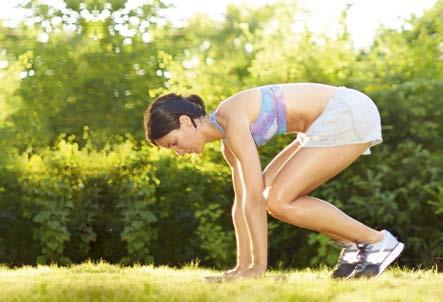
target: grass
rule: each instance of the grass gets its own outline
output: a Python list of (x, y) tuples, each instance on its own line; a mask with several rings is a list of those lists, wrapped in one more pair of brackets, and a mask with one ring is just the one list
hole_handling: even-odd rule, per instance
[[(34, 267), (28, 266), (12, 269), (0, 266), (0, 301), (143, 301), (215, 301), (219, 302), (230, 301), (375, 301), (443, 301), (443, 274), (432, 270), (407, 270), (396, 268), (391, 268), (375, 279), (340, 281), (330, 279), (331, 270), (327, 268), (284, 271), (268, 271), (265, 278), (211, 283), (204, 281), (204, 276), (220, 274), (222, 272), (200, 268), (196, 265), (191, 264), (181, 269), (166, 267), (143, 266), (123, 267), (102, 262), (97, 263), (88, 262), (68, 267), (59, 267), (55, 265)], [(277, 276), (286, 276), (287, 280), (278, 280)]]

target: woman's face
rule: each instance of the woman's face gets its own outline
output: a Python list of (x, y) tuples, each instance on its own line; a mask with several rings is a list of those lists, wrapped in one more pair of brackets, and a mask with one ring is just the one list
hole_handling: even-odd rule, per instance
[(201, 153), (203, 150), (204, 144), (199, 132), (194, 126), (190, 118), (186, 115), (182, 115), (179, 119), (180, 124), (180, 128), (172, 131), (167, 134), (167, 135), (156, 141), (157, 144), (162, 147), (174, 150), (178, 155), (183, 156), (184, 154), (197, 153)]

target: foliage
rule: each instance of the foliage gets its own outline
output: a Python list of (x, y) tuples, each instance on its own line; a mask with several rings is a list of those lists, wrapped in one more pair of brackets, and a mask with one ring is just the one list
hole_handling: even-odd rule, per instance
[[(383, 144), (374, 147), (372, 155), (360, 159), (345, 171), (315, 191), (313, 195), (333, 203), (352, 217), (378, 229), (389, 229), (407, 244), (400, 264), (410, 266), (434, 266), (442, 256), (443, 168), (441, 153), (443, 125), (442, 121), (443, 61), (443, 2), (439, 1), (420, 17), (413, 16), (398, 30), (379, 27), (375, 42), (367, 49), (354, 49), (346, 27), (346, 8), (342, 14), (339, 30), (335, 37), (312, 33), (306, 27), (294, 30), (293, 19), (303, 20), (302, 6), (295, 0), (284, 0), (258, 8), (230, 5), (223, 20), (217, 21), (200, 14), (194, 15), (182, 26), (176, 27), (161, 16), (167, 5), (161, 1), (148, 1), (139, 7), (130, 7), (126, 1), (76, 0), (65, 1), (63, 7), (52, 7), (33, 0), (24, 3), (31, 14), (26, 21), (15, 29), (0, 25), (0, 189), (0, 261), (12, 265), (56, 262), (62, 264), (76, 263), (89, 259), (103, 259), (120, 264), (143, 263), (178, 265), (198, 259), (205, 265), (222, 268), (233, 264), (235, 249), (234, 234), (230, 214), (233, 194), (230, 171), (219, 151), (219, 143), (209, 144), (201, 157), (180, 159), (145, 144), (142, 123), (143, 111), (156, 96), (171, 91), (184, 94), (196, 93), (204, 98), (208, 112), (215, 109), (222, 100), (243, 89), (265, 84), (281, 82), (315, 82), (352, 87), (367, 93), (376, 103), (382, 118)], [(270, 265), (276, 267), (335, 264), (337, 251), (325, 236), (285, 224), (269, 217)], [(262, 168), (294, 138), (288, 135), (277, 137), (259, 149)]]

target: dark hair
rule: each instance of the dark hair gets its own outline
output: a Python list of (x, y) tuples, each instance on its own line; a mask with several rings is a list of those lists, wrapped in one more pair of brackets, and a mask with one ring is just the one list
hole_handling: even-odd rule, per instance
[(157, 146), (158, 146), (154, 141), (166, 135), (173, 130), (180, 128), (179, 117), (182, 115), (186, 115), (190, 117), (195, 129), (197, 127), (194, 121), (195, 118), (199, 118), (206, 115), (205, 107), (203, 99), (199, 96), (194, 94), (187, 97), (173, 93), (168, 93), (170, 94), (163, 95), (157, 98), (144, 113), (144, 122), (145, 136), (147, 141), (150, 141)]

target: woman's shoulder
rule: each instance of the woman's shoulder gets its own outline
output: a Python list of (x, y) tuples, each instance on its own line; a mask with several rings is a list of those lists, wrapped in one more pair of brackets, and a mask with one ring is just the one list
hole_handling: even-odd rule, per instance
[(217, 121), (221, 122), (222, 127), (227, 125), (228, 120), (232, 117), (239, 118), (243, 115), (247, 117), (251, 121), (255, 119), (258, 114), (260, 110), (260, 100), (261, 102), (259, 87), (254, 87), (247, 89), (243, 90), (227, 98), (221, 102), (218, 106), (215, 111), (217, 117)]

